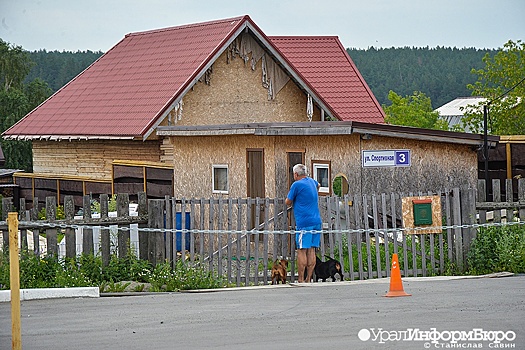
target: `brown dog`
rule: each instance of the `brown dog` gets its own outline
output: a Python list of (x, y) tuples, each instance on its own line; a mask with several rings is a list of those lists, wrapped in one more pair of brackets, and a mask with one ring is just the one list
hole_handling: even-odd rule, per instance
[(282, 260), (276, 259), (272, 267), (271, 272), (272, 285), (274, 284), (278, 284), (280, 279), (282, 285), (286, 283), (287, 272), (288, 262), (286, 259), (280, 259)]

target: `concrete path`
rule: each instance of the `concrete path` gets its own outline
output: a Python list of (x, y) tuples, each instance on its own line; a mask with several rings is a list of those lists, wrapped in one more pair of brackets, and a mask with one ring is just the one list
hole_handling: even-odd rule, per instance
[[(22, 349), (246, 349), (395, 349), (498, 348), (505, 346), (525, 350), (525, 275), (502, 278), (403, 278), (403, 289), (413, 296), (393, 298), (383, 297), (389, 289), (389, 279), (357, 282), (345, 282), (239, 288), (208, 292), (171, 293), (116, 297), (27, 300), (22, 302)], [(11, 349), (10, 303), (0, 303), (0, 349)]]

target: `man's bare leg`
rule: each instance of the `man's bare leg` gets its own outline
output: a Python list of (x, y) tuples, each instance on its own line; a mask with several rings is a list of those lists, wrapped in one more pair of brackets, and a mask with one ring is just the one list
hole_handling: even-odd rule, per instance
[(303, 248), (301, 249), (297, 249), (297, 256), (298, 276), (298, 282), (302, 284), (305, 280), (304, 281), (305, 274), (305, 270), (307, 267), (307, 251), (308, 249)]
[(313, 277), (313, 273), (315, 268), (316, 260), (316, 248), (308, 248), (306, 253), (307, 261), (307, 273), (306, 282), (311, 282)]

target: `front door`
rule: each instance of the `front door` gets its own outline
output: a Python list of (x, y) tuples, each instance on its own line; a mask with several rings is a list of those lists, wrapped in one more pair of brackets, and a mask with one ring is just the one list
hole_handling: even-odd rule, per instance
[[(247, 149), (247, 198), (265, 198), (264, 171), (264, 149)], [(264, 219), (264, 203), (261, 203), (258, 207), (254, 202), (251, 208), (251, 216), (250, 229), (254, 228), (256, 225), (262, 223)], [(258, 215), (259, 219), (257, 223), (256, 219)]]

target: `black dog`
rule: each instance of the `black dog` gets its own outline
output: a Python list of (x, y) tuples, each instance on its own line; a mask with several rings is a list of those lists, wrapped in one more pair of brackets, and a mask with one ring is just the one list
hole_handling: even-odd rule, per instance
[(315, 282), (317, 282), (320, 278), (324, 283), (328, 277), (332, 277), (332, 282), (335, 282), (335, 275), (338, 274), (340, 275), (340, 280), (343, 281), (343, 277), (342, 270), (340, 262), (328, 256), (325, 256), (329, 259), (324, 262), (318, 257), (316, 257), (316, 263), (314, 271), (315, 273)]

